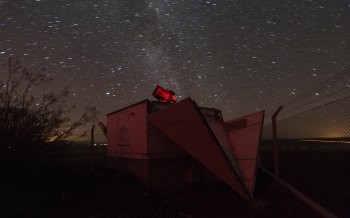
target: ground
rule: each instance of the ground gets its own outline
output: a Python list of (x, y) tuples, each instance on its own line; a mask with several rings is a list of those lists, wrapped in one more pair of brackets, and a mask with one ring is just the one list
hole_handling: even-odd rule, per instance
[[(319, 217), (316, 213), (306, 206), (285, 189), (276, 183), (266, 174), (259, 172), (255, 199), (251, 201), (244, 200), (237, 194), (222, 183), (204, 187), (192, 187), (177, 193), (168, 193), (151, 191), (146, 189), (133, 177), (117, 170), (108, 168), (104, 159), (99, 157), (95, 159), (94, 171), (91, 171), (90, 159), (78, 158), (67, 160), (33, 162), (29, 160), (1, 158), (0, 175), (0, 217), (187, 217)], [(300, 151), (301, 152), (281, 152), (281, 175), (285, 180), (340, 217), (346, 217), (350, 212), (347, 206), (349, 202), (349, 182), (350, 162), (349, 153), (320, 153)], [(271, 169), (271, 152), (263, 151), (261, 156), (262, 164)], [(77, 154), (84, 154), (84, 152), (77, 152)]]
[[(348, 205), (350, 205), (350, 151), (334, 150), (329, 151), (319, 150), (286, 150), (280, 152), (280, 170), (281, 178), (286, 181), (321, 205), (340, 217), (349, 217), (350, 213), (350, 209)], [(273, 171), (273, 159), (272, 152), (262, 152), (261, 156), (265, 167)]]

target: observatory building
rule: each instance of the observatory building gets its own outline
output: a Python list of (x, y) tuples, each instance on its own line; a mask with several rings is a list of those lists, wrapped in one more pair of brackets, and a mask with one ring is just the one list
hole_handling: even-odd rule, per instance
[(107, 137), (108, 145), (107, 150), (110, 162), (114, 166), (131, 174), (141, 180), (144, 185), (157, 189), (171, 189), (176, 190), (196, 183), (207, 184), (220, 180), (233, 189), (243, 197), (248, 199), (253, 197), (256, 177), (258, 154), (264, 115), (264, 111), (255, 113), (229, 121), (224, 121), (220, 110), (213, 108), (198, 107), (195, 101), (189, 98), (176, 102), (175, 92), (157, 86), (153, 94), (157, 101), (145, 100), (107, 114)]

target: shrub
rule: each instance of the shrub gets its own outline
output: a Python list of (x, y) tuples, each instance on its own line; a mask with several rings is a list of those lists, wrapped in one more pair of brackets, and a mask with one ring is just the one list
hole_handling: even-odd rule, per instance
[(27, 147), (31, 145), (37, 145), (50, 144), (69, 139), (76, 139), (84, 135), (84, 133), (74, 134), (76, 129), (86, 124), (96, 116), (96, 112), (95, 108), (86, 109), (77, 120), (71, 121), (69, 116), (75, 105), (68, 104), (69, 91), (65, 89), (59, 92), (44, 92), (40, 94), (34, 94), (39, 90), (43, 90), (43, 85), (52, 80), (46, 76), (44, 69), (40, 70), (32, 71), (24, 67), (19, 59), (13, 58), (9, 58), (7, 72), (0, 76), (6, 80), (0, 82), (0, 149), (4, 150), (12, 149), (14, 150)]

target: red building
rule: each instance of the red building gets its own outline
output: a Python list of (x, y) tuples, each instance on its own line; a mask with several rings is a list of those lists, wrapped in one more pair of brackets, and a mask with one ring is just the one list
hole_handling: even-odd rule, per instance
[(107, 115), (107, 125), (108, 155), (113, 165), (134, 175), (141, 180), (144, 184), (153, 188), (169, 188), (174, 189), (183, 188), (193, 183), (210, 183), (219, 179), (228, 185), (245, 198), (253, 197), (257, 167), (257, 161), (262, 127), (264, 115), (263, 111), (229, 121), (224, 121), (219, 109), (198, 107), (192, 99), (188, 98), (177, 103), (168, 103), (145, 100), (111, 113)]

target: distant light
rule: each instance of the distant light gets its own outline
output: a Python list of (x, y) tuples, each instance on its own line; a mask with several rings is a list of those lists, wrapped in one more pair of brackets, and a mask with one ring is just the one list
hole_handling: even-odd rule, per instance
[(350, 144), (350, 141), (346, 141), (338, 140), (340, 141), (336, 140), (299, 140), (302, 142), (313, 142), (328, 143), (339, 143), (346, 144)]
[(110, 95), (110, 92), (107, 92), (104, 94), (109, 95)]

